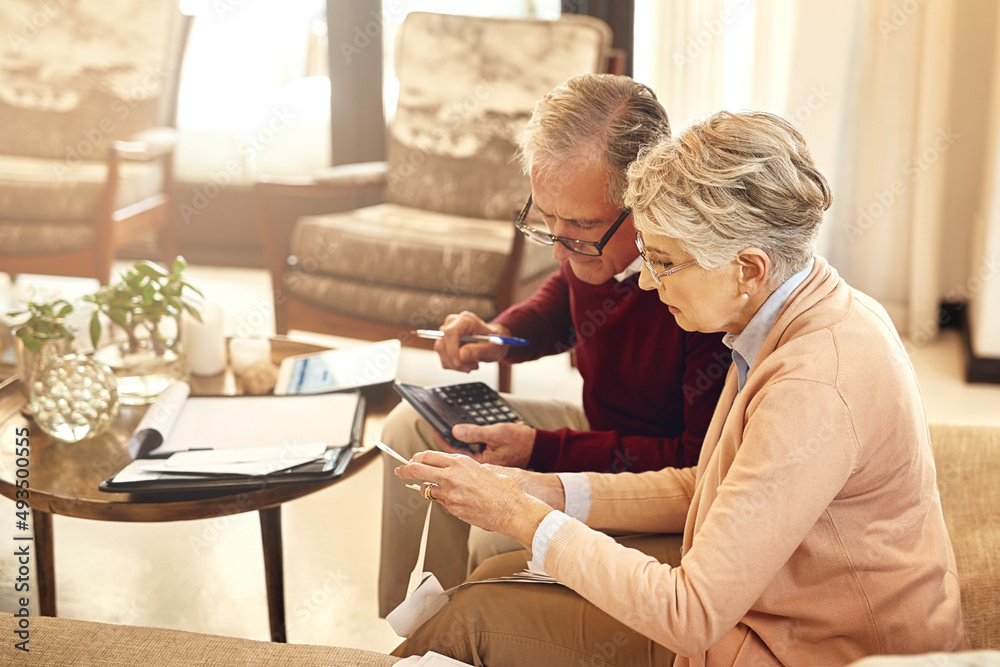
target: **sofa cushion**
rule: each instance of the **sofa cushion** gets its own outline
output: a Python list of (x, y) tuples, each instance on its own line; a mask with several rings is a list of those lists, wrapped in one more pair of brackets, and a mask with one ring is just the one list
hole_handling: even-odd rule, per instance
[[(89, 220), (93, 217), (105, 185), (108, 170), (106, 162), (55, 160), (0, 155), (0, 223), (5, 224), (9, 220), (29, 221), (34, 220), (60, 221), (65, 220)], [(121, 165), (119, 193), (116, 209), (135, 203), (161, 192), (163, 180), (163, 166), (155, 161), (147, 163), (126, 162)]]
[(1000, 427), (980, 425), (931, 424), (930, 429), (942, 507), (949, 534), (955, 553), (961, 588), (962, 607), (973, 649), (1000, 649), (1000, 484)]
[(851, 663), (849, 667), (980, 667), (1000, 667), (1000, 652), (987, 650), (988, 651), (970, 651), (946, 654), (942, 653), (907, 656), (870, 656)]
[[(467, 308), (485, 318), (495, 315), (494, 289), (505, 267), (516, 230), (511, 222), (477, 219), (418, 210), (389, 203), (342, 213), (301, 218), (293, 231), (290, 250), (295, 259), (293, 269), (286, 278), (286, 288), (309, 301), (344, 312), (395, 324), (411, 322), (413, 313), (424, 324), (421, 314), (436, 309), (435, 304), (443, 304), (444, 310), (434, 313), (433, 326), (446, 314)], [(550, 247), (527, 243), (519, 274), (523, 279), (540, 275), (556, 268)]]
[(387, 148), (389, 175), (387, 200), (402, 205), (472, 217), (509, 219), (511, 205), (524, 201), (531, 187), (521, 168), (515, 152), (535, 102), (569, 77), (585, 71), (599, 71), (604, 50), (612, 44), (609, 27), (591, 18), (565, 14), (559, 22), (527, 19), (471, 19), (467, 16), (414, 12), (408, 15), (396, 39), (396, 51), (399, 92)]
[(0, 257), (5, 255), (36, 254), (50, 252), (60, 252), (76, 250), (93, 246), (95, 237), (93, 225), (87, 222), (68, 223), (26, 220), (0, 220)]
[(345, 314), (383, 323), (399, 326), (403, 329), (426, 328), (436, 328), (448, 314), (468, 310), (487, 320), (493, 317), (497, 310), (494, 300), (489, 297), (440, 291), (420, 290), (375, 285), (358, 282), (335, 276), (290, 272), (285, 275), (285, 286), (287, 291), (308, 302)]
[(398, 662), (398, 658), (365, 650), (311, 645), (284, 644), (164, 629), (108, 624), (59, 618), (32, 616), (28, 618), (29, 653), (23, 653), (13, 645), (20, 640), (15, 633), (18, 629), (17, 620), (9, 612), (0, 615), (0, 632), (6, 638), (0, 647), (0, 664), (73, 665), (132, 667), (136, 665), (211, 665), (244, 667), (282, 665), (338, 667), (384, 667)]

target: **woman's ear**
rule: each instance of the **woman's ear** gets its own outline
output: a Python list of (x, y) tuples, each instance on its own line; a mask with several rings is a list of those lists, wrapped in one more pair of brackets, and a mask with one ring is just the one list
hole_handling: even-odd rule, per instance
[(739, 270), (738, 274), (739, 288), (742, 293), (751, 296), (764, 287), (770, 277), (771, 261), (767, 253), (757, 247), (750, 247), (741, 251), (737, 257), (736, 262)]

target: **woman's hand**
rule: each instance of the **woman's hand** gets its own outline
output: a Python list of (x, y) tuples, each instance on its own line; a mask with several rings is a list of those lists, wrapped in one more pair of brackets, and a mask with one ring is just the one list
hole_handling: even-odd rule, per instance
[(524, 492), (540, 500), (553, 509), (564, 511), (565, 507), (565, 491), (561, 481), (555, 474), (549, 474), (488, 464), (484, 467), (515, 480)]
[(481, 465), (468, 456), (431, 451), (414, 454), (409, 464), (396, 468), (395, 474), (403, 479), (420, 480), (433, 485), (428, 492), (426, 483), (422, 488), (431, 500), (439, 502), (446, 511), (473, 525), (509, 536), (529, 549), (535, 532), (540, 522), (553, 508), (525, 492), (514, 478), (506, 474), (506, 470)]
[(464, 335), (473, 335), (496, 334), (510, 336), (509, 330), (499, 324), (488, 324), (472, 312), (465, 311), (461, 313), (448, 315), (440, 329), (445, 335), (434, 344), (434, 349), (438, 354), (443, 368), (467, 372), (478, 369), (480, 361), (489, 362), (499, 361), (507, 355), (507, 347), (486, 342), (468, 343), (460, 343), (460, 337)]

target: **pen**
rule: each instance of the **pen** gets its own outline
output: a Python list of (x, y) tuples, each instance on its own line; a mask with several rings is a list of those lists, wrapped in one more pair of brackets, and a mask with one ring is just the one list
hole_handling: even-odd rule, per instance
[[(464, 343), (481, 342), (487, 342), (499, 345), (516, 346), (524, 346), (529, 345), (529, 341), (521, 338), (491, 334), (483, 335), (464, 335), (460, 337), (460, 342)], [(418, 329), (410, 332), (419, 337), (427, 339), (439, 339), (444, 336), (444, 332), (437, 330)]]
[(410, 462), (405, 458), (390, 447), (384, 443), (380, 441), (376, 441), (375, 444), (376, 447), (404, 464), (409, 464)]

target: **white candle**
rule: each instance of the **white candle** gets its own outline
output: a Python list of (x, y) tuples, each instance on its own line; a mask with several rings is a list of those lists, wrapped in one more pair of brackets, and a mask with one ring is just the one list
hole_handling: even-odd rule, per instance
[(222, 306), (215, 302), (206, 301), (199, 312), (203, 321), (199, 322), (189, 315), (185, 314), (184, 344), (187, 352), (191, 374), (198, 376), (211, 376), (224, 372), (226, 365), (226, 347)]
[(254, 336), (256, 337), (233, 337), (229, 343), (229, 357), (232, 370), (237, 376), (242, 375), (248, 366), (258, 360), (270, 361), (271, 355), (270, 341), (265, 337)]

